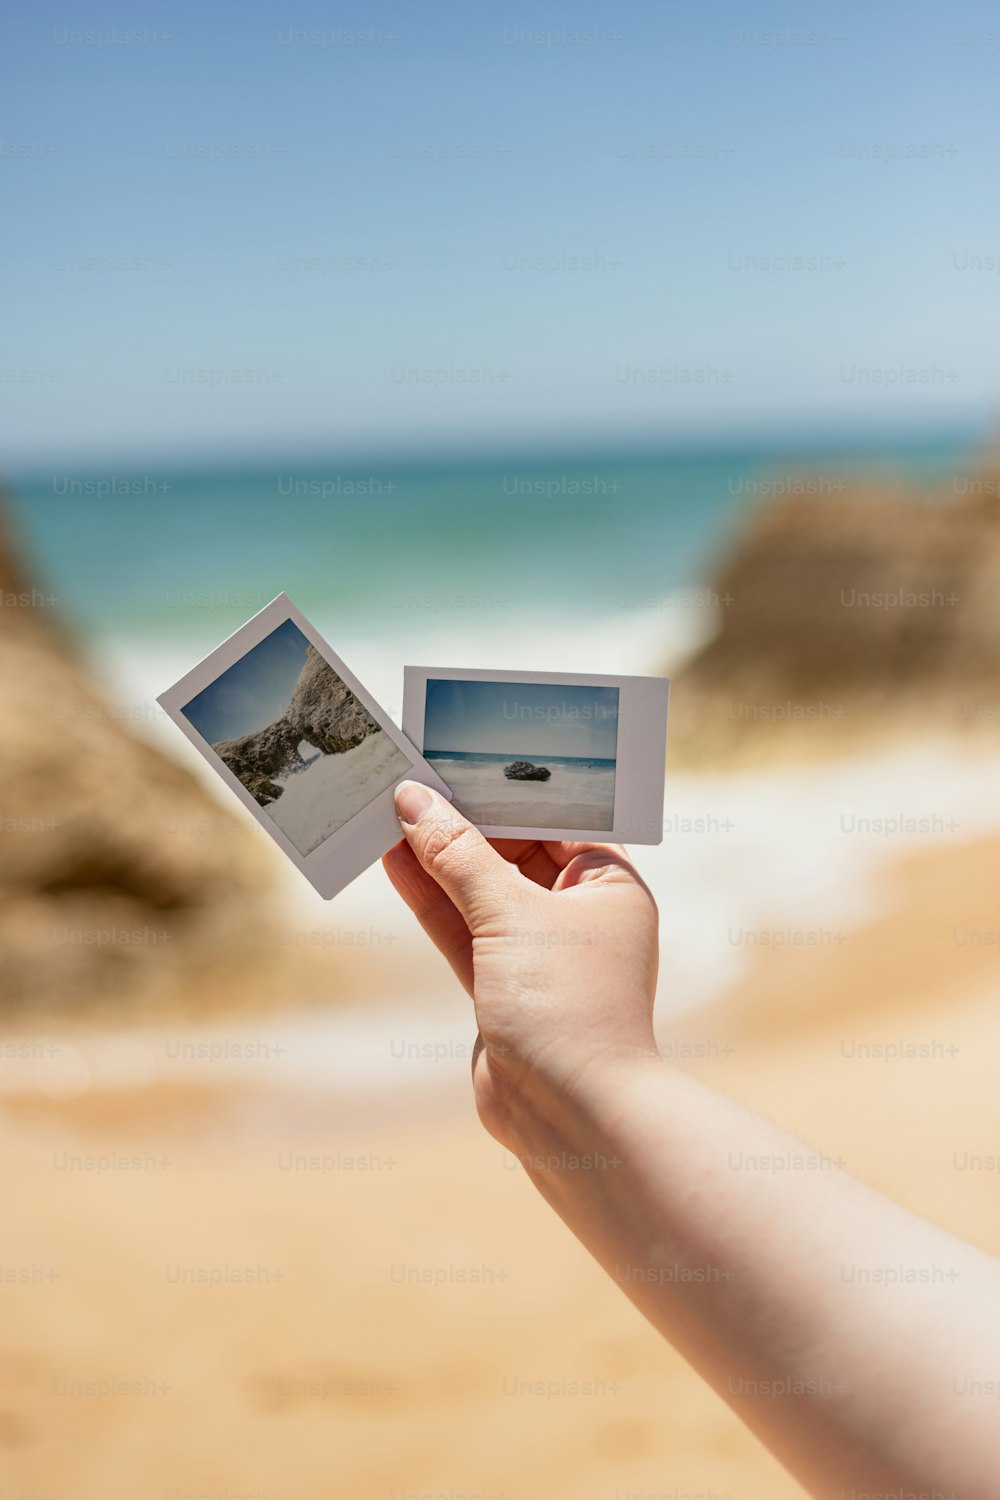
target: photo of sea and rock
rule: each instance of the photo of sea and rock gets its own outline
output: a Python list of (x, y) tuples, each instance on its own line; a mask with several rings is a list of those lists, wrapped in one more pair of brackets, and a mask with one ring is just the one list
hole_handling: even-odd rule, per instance
[(302, 855), (310, 853), (409, 770), (410, 762), (300, 630), (291, 620), (284, 622), (184, 707), (183, 713)]
[(618, 721), (618, 687), (529, 682), (432, 678), (426, 682), (424, 752), (453, 792), (454, 804), (474, 823), (489, 826), (606, 831), (613, 829)]

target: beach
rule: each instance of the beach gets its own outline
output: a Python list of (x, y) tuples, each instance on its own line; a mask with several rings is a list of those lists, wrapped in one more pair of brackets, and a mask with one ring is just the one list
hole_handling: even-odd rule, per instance
[(276, 784), (282, 788), (281, 795), (267, 805), (265, 811), (301, 853), (308, 854), (409, 770), (410, 762), (384, 731), (378, 730), (352, 749), (334, 755), (314, 754), (303, 766), (277, 779)]
[(992, 1271), (972, 1249), (873, 1202), (867, 1187), (1000, 1257), (1000, 383), (982, 323), (1000, 266), (986, 166), (1000, 31), (937, 7), (765, 13), (743, 5), (602, 7), (295, 7), (251, 4), (175, 5), (128, 24), (105, 7), (12, 10), (2, 163), (18, 209), (8, 252), (20, 308), (4, 341), (0, 564), (0, 1500), (807, 1500), (974, 1500), (1000, 1500), (1000, 1312), (976, 1293)]
[(453, 792), (455, 805), (472, 820), (485, 825), (523, 826), (542, 829), (575, 827), (593, 830), (610, 830), (614, 824), (615, 764), (537, 755), (537, 764), (550, 772), (548, 779), (536, 781), (505, 778), (504, 768), (519, 759), (516, 754), (457, 757), (441, 750), (426, 756)]
[[(626, 1495), (705, 1493), (748, 1500), (795, 1500), (802, 1492), (597, 1268), (475, 1118), (468, 1077), (475, 1030), (468, 1000), (376, 866), (334, 903), (323, 903), (289, 870), (281, 888), (281, 944), (317, 958), (311, 988), (270, 1013), (96, 1027), (62, 1020), (7, 1030), (0, 1058), (1, 1174), (9, 1204), (3, 1263), (4, 1484), (13, 1492), (99, 1498), (111, 1491), (141, 1492), (153, 1471), (161, 1494), (404, 1497), (426, 1494), (617, 1500)], [(995, 882), (1000, 865), (996, 760), (930, 744), (877, 758), (782, 772), (675, 776), (669, 784), (666, 842), (635, 855), (661, 906), (663, 949), (657, 1031), (663, 1057), (755, 1107), (874, 1186), (988, 1249), (1000, 1252), (995, 1209), (1000, 1112), (991, 1075), (997, 1046)], [(956, 829), (919, 831), (930, 810)]]
[[(376, 865), (331, 902), (320, 900), (155, 706), (155, 696), (259, 606), (290, 581), (254, 547), (195, 604), (168, 603), (184, 572), (179, 554), (156, 546), (149, 612), (115, 594), (104, 628), (82, 639), (107, 696), (86, 734), (125, 730), (177, 766), (154, 810), (180, 821), (166, 888), (135, 858), (140, 893), (183, 912), (182, 872), (202, 872), (202, 899), (252, 852), (262, 891), (245, 935), (237, 922), (195, 924), (187, 939), (191, 980), (170, 1009), (158, 991), (140, 1009), (120, 982), (100, 1011), (49, 1003), (7, 1018), (0, 1042), (0, 1176), (9, 1210), (0, 1277), (5, 1336), (0, 1362), (0, 1481), (4, 1493), (100, 1500), (110, 1494), (312, 1497), (636, 1500), (639, 1496), (793, 1500), (803, 1492), (601, 1273), (475, 1117), (468, 1077), (476, 1029), (468, 999)], [(1000, 1110), (996, 1090), (1000, 765), (987, 724), (972, 738), (915, 714), (907, 734), (871, 744), (852, 704), (842, 719), (769, 714), (766, 745), (737, 765), (695, 756), (667, 766), (664, 843), (632, 851), (662, 915), (656, 1036), (664, 1059), (751, 1105), (876, 1188), (991, 1251), (1000, 1252), (996, 1210)], [(475, 589), (381, 579), (369, 606), (315, 578), (289, 591), (398, 722), (404, 661), (639, 674), (681, 670), (718, 625), (722, 605), (689, 559), (717, 545), (722, 511), (732, 519), (745, 497), (716, 495), (681, 548), (686, 560), (624, 580), (639, 548), (616, 560), (610, 594), (564, 587), (534, 607), (531, 575), (481, 571)], [(361, 792), (385, 770), (381, 733), (287, 774), (270, 812), (307, 840), (332, 776)], [(242, 937), (256, 937), (265, 910), (283, 988), (224, 983)], [(501, 796), (520, 799), (585, 782), (575, 807), (594, 816), (594, 788), (615, 771), (540, 760), (554, 785), (504, 783)], [(480, 799), (503, 767), (460, 754), (444, 777)], [(45, 534), (53, 573), (66, 577), (76, 516)], [(80, 614), (94, 620), (102, 587), (97, 559), (68, 586), (92, 591)], [(122, 522), (134, 547), (148, 518), (133, 507)], [(458, 479), (439, 503), (470, 509)], [(566, 518), (547, 513), (538, 523), (563, 536)], [(726, 718), (753, 749), (744, 713)], [(147, 822), (155, 875), (160, 824)], [(663, 489), (645, 474), (650, 511)], [(760, 702), (785, 703), (762, 682)]]
[[(65, 1029), (57, 1041), (91, 1064), (40, 1057), (4, 1058), (2, 1174), (10, 1203), (4, 1253), (3, 1480), (11, 1492), (83, 1496), (141, 1492), (153, 1471), (159, 1493), (277, 1494), (322, 1500), (333, 1491), (372, 1500), (428, 1493), (608, 1500), (631, 1494), (715, 1493), (745, 1500), (794, 1500), (803, 1493), (596, 1268), (474, 1116), (467, 1079), (473, 1031), (468, 1005), (437, 957), (424, 949), (409, 1005), (401, 992), (383, 1022), (351, 1007), (341, 1023), (321, 1015), (313, 1032), (279, 1018), (106, 1038)], [(994, 1001), (997, 947), (953, 941), (952, 929), (992, 931), (1000, 837), (890, 855), (878, 873), (878, 908), (844, 923), (844, 943), (760, 945), (709, 1006), (660, 1023), (663, 1055), (759, 1109), (876, 1187), (988, 1249), (1000, 1251), (995, 1208), (1000, 1110), (991, 1079), (1000, 1030)], [(787, 907), (768, 912), (773, 932), (802, 921)]]

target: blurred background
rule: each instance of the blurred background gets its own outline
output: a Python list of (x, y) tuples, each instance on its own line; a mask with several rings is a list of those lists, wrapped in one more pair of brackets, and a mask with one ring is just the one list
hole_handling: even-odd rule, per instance
[(157, 708), (155, 696), (283, 589), (399, 720), (403, 663), (672, 675), (664, 843), (635, 854), (662, 907), (664, 956), (658, 1014), (663, 1055), (760, 1109), (876, 1186), (986, 1248), (998, 1250), (996, 1047), (1000, 561), (994, 326), (1000, 265), (994, 89), (999, 39), (982, 4), (789, 4), (367, 5), (60, 6), (41, 1), (4, 18), (4, 277), (10, 296), (2, 385), (0, 940), (3, 1241), (0, 1271), (0, 1493), (90, 1500), (107, 1494), (381, 1500), (664, 1499), (786, 1500), (801, 1491), (601, 1275), (475, 1119), (467, 1080), (474, 1029), (468, 1003), (376, 867), (328, 906), (285, 863)]

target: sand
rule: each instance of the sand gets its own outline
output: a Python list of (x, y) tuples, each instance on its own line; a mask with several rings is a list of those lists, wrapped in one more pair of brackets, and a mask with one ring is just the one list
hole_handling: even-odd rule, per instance
[(512, 755), (511, 760), (526, 758), (550, 770), (550, 777), (543, 781), (507, 780), (501, 762), (454, 759), (443, 756), (433, 756), (432, 763), (454, 794), (455, 805), (473, 821), (485, 826), (525, 827), (542, 829), (577, 828), (591, 830), (611, 830), (614, 820), (615, 766), (571, 766), (543, 757), (519, 757)]
[[(114, 1089), (83, 1080), (44, 1094), (30, 1079), (48, 1076), (38, 1060), (8, 1061), (0, 1163), (4, 1210), (0, 1376), (0, 1481), (5, 1496), (267, 1495), (285, 1500), (400, 1500), (417, 1495), (592, 1500), (674, 1499), (687, 1493), (743, 1500), (793, 1500), (798, 1488), (594, 1266), (474, 1117), (462, 1049), (444, 1047), (418, 1067), (401, 1060), (383, 1084), (347, 1075), (326, 1089), (263, 1055), (237, 1076), (221, 1061), (140, 1087), (127, 1066)], [(955, 933), (995, 933), (1000, 839), (984, 838), (956, 847), (903, 854), (884, 871), (878, 910), (833, 947), (759, 949), (716, 1005), (665, 1025), (662, 1045), (684, 1065), (767, 1113), (904, 1203), (997, 1252), (1000, 1130), (994, 1063), (1000, 1043), (996, 944), (956, 940)], [(472, 1041), (466, 1004), (431, 957), (425, 963), (451, 1034)], [(924, 1055), (892, 1056), (899, 1042), (920, 1047)], [(425, 1035), (419, 1009), (407, 1035)]]
[(336, 755), (315, 754), (304, 767), (277, 781), (283, 788), (281, 796), (267, 806), (266, 812), (302, 854), (308, 854), (402, 776), (410, 767), (409, 760), (384, 731), (378, 730), (352, 749)]

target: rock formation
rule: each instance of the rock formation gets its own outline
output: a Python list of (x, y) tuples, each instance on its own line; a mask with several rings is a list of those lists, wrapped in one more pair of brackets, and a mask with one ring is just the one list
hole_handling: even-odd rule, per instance
[(215, 743), (213, 748), (262, 807), (281, 796), (282, 788), (272, 780), (304, 764), (298, 746), (304, 740), (324, 754), (337, 754), (354, 747), (380, 728), (378, 724), (311, 643), (285, 715), (263, 729), (239, 738)]
[(897, 726), (944, 732), (955, 728), (961, 698), (970, 695), (1000, 703), (1000, 511), (997, 482), (981, 479), (931, 499), (881, 485), (856, 485), (841, 496), (803, 496), (766, 502), (754, 513), (712, 586), (720, 600), (718, 633), (673, 680), (671, 744), (681, 759), (742, 755), (750, 747), (841, 747), (846, 738), (874, 739)]
[(261, 730), (239, 738), (215, 743), (212, 747), (260, 805), (264, 806), (281, 796), (282, 789), (272, 778), (285, 774), (297, 765), (304, 764), (298, 748), (302, 736), (283, 718)]
[(380, 728), (357, 698), (310, 644), (286, 717), (301, 739), (307, 741), (325, 754), (337, 754), (354, 747)]
[(0, 1001), (5, 1014), (80, 1013), (126, 1008), (131, 1020), (184, 1007), (201, 1015), (228, 1004), (268, 1004), (288, 989), (289, 956), (279, 943), (273, 874), (280, 858), (230, 799), (216, 802), (190, 772), (130, 727), (129, 718), (150, 721), (163, 717), (152, 702), (125, 710), (113, 708), (96, 690), (48, 596), (29, 585), (14, 552), (9, 525), (0, 514), (0, 691), (4, 707), (4, 732), (0, 739)]
[(504, 774), (507, 779), (518, 780), (532, 780), (543, 781), (549, 779), (551, 773), (548, 768), (537, 766), (532, 763), (522, 760), (517, 760), (504, 768)]

